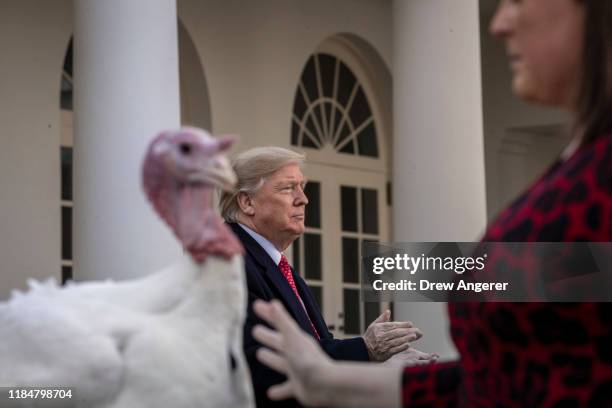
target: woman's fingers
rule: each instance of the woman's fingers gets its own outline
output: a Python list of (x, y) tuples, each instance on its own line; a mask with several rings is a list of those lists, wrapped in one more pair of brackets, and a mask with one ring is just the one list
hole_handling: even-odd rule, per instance
[(283, 374), (288, 374), (288, 365), (286, 359), (279, 354), (265, 348), (261, 348), (256, 351), (256, 356), (259, 361), (273, 369)]
[(282, 345), (282, 336), (280, 333), (270, 329), (262, 325), (256, 325), (252, 332), (254, 338), (267, 347), (276, 350), (280, 350)]
[(297, 328), (296, 324), (284, 309), (281, 303), (277, 300), (273, 300), (270, 302), (265, 302), (260, 300), (256, 300), (253, 306), (255, 313), (273, 327), (284, 334), (289, 333)]
[(271, 400), (281, 400), (289, 398), (294, 397), (293, 386), (289, 381), (284, 382), (284, 383), (272, 386), (267, 391), (268, 395)]
[(271, 308), (269, 303), (260, 300), (256, 300), (253, 305), (253, 308), (256, 314), (265, 321), (273, 327), (277, 328), (276, 324), (273, 320), (271, 313), (272, 313)]

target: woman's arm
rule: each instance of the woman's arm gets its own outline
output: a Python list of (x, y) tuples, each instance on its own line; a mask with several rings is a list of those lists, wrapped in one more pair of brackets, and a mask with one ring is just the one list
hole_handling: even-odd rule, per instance
[(260, 325), (253, 330), (254, 337), (270, 349), (260, 349), (256, 357), (265, 364), (287, 376), (288, 380), (284, 383), (270, 388), (268, 394), (271, 399), (283, 399), (295, 396), (303, 405), (316, 406), (353, 407), (398, 407), (402, 404), (400, 387), (402, 366), (349, 362), (335, 362), (325, 355), (313, 339), (301, 331), (279, 302), (275, 301), (268, 303), (258, 301), (254, 305), (254, 311), (277, 331), (274, 331)]

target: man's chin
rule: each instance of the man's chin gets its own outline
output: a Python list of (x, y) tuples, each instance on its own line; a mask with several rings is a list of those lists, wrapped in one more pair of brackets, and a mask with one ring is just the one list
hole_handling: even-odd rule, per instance
[(296, 238), (303, 234), (305, 231), (305, 227), (303, 222), (301, 222), (296, 225), (296, 223), (290, 227), (290, 232), (296, 236)]

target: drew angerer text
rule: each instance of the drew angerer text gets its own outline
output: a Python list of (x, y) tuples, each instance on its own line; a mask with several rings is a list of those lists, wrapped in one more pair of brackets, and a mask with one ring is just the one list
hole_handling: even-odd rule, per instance
[(421, 279), (417, 282), (404, 279), (397, 282), (384, 282), (381, 280), (376, 280), (371, 284), (375, 291), (384, 291), (388, 290), (393, 291), (449, 291), (458, 290), (479, 292), (486, 291), (503, 291), (507, 290), (508, 282), (465, 282), (463, 279), (455, 282), (431, 282), (425, 279)]

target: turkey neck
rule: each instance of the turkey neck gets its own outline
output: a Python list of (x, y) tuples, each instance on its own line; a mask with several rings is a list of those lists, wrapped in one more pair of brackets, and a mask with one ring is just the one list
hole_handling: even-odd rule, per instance
[(176, 233), (183, 246), (196, 262), (203, 263), (209, 255), (218, 256), (228, 260), (237, 254), (242, 254), (243, 250), (239, 242), (212, 207), (213, 191), (208, 185), (188, 185), (179, 190), (175, 216), (176, 224)]

